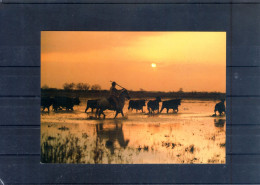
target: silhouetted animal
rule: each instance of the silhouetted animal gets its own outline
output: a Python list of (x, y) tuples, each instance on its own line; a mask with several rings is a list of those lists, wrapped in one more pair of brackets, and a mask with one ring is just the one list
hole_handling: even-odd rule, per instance
[(224, 125), (226, 121), (225, 119), (217, 119), (219, 120), (215, 119), (214, 118), (214, 123), (216, 127), (224, 127)]
[(156, 97), (156, 100), (150, 100), (147, 104), (147, 108), (149, 112), (150, 113), (154, 113), (155, 109), (156, 111), (157, 109), (159, 114), (159, 102), (161, 102), (161, 98), (160, 97)]
[(80, 103), (80, 101), (78, 97), (76, 98), (64, 97), (60, 97), (56, 96), (54, 99), (53, 106), (53, 108), (55, 111), (60, 110), (63, 108), (66, 108), (66, 110), (73, 110), (74, 105), (79, 105)]
[(226, 109), (225, 111), (225, 103), (224, 105), (225, 100), (224, 99), (220, 101), (222, 102), (220, 102), (215, 105), (215, 110), (214, 108), (215, 116), (217, 111), (218, 111), (220, 116), (221, 115), (223, 114), (221, 113), (225, 113)]
[(74, 105), (79, 105), (80, 103), (79, 97), (75, 97), (77, 98), (73, 98)]
[(174, 109), (172, 110), (178, 112), (178, 107), (181, 103), (181, 99), (174, 99), (172, 100), (164, 101), (162, 102), (162, 106), (160, 112), (162, 112), (165, 107), (167, 110), (167, 114), (169, 110), (170, 109)]
[(127, 90), (125, 89), (123, 89), (120, 93), (118, 100), (118, 108), (119, 109), (115, 110), (115, 106), (111, 106), (111, 104), (108, 98), (105, 98), (98, 100), (96, 113), (96, 117), (100, 118), (100, 115), (103, 114), (105, 120), (105, 115), (103, 111), (109, 109), (107, 110), (112, 110), (116, 111), (116, 114), (114, 118), (116, 118), (119, 112), (120, 113), (121, 113), (124, 118), (123, 109), (123, 108), (125, 104), (125, 98), (130, 99), (130, 97)]
[(41, 111), (44, 111), (46, 107), (48, 110), (49, 113), (49, 107), (53, 104), (54, 100), (53, 98), (47, 97), (41, 97), (41, 107), (43, 107), (43, 110)]
[(136, 112), (138, 110), (142, 110), (143, 113), (143, 106), (145, 106), (145, 100), (130, 100), (129, 103), (128, 110), (131, 109), (131, 110), (136, 109)]
[(93, 113), (93, 110), (97, 108), (97, 103), (99, 99), (95, 99), (97, 100), (88, 100), (87, 102), (87, 106), (85, 110), (86, 113), (88, 109), (91, 108), (91, 112)]

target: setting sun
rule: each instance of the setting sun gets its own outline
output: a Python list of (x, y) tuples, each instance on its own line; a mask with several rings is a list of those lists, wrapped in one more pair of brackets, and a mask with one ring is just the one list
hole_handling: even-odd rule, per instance
[(154, 62), (153, 64), (152, 62), (151, 67), (155, 68), (157, 66)]

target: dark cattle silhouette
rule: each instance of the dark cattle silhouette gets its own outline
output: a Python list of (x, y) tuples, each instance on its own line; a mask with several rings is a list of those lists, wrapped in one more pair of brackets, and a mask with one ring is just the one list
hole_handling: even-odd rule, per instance
[(156, 100), (150, 100), (147, 104), (147, 108), (149, 112), (150, 113), (154, 113), (155, 109), (156, 111), (157, 109), (159, 114), (159, 102), (161, 102), (161, 98), (160, 97), (156, 97)]
[(162, 102), (162, 106), (160, 112), (162, 112), (165, 107), (167, 110), (167, 114), (169, 110), (170, 109), (174, 109), (172, 110), (178, 112), (178, 107), (181, 103), (181, 99), (174, 99), (172, 100), (164, 101)]
[(216, 115), (216, 112), (219, 112), (219, 115), (222, 115), (223, 112), (224, 114), (226, 110), (225, 109), (225, 103), (224, 105), (225, 100), (223, 99), (222, 98), (221, 102), (220, 102), (215, 105), (215, 109), (214, 110), (215, 114), (213, 115)]
[(85, 110), (86, 113), (88, 109), (91, 108), (91, 112), (93, 113), (93, 110), (97, 108), (97, 103), (99, 99), (95, 99), (97, 100), (88, 100), (87, 102), (87, 106)]
[(53, 98), (47, 97), (41, 97), (41, 107), (44, 109), (41, 111), (44, 111), (46, 107), (48, 110), (49, 113), (49, 107), (53, 104), (54, 100)]
[(53, 105), (53, 109), (56, 111), (58, 110), (62, 110), (62, 108), (65, 108), (67, 110), (73, 110), (74, 105), (79, 105), (80, 103), (80, 101), (78, 97), (77, 98), (63, 97), (56, 96), (54, 99)]
[(79, 97), (75, 97), (77, 98), (73, 98), (73, 101), (74, 105), (79, 105), (80, 103)]
[(225, 119), (214, 119), (214, 125), (217, 127), (224, 127), (224, 125), (226, 121)]
[(143, 113), (143, 106), (145, 106), (145, 100), (130, 100), (129, 103), (128, 110), (131, 109), (131, 110), (136, 109), (136, 111), (141, 110), (142, 110)]

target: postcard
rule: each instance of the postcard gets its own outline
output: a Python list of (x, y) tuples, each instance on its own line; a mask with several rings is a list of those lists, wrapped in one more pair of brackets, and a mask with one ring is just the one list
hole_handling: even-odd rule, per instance
[(226, 32), (186, 32), (128, 31), (41, 31), (41, 163), (123, 164), (226, 164), (226, 101)]

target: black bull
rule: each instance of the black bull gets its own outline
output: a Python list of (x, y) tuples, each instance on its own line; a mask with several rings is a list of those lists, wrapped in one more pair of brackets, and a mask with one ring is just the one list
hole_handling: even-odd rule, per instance
[(95, 99), (97, 100), (88, 100), (87, 102), (87, 106), (85, 110), (85, 114), (90, 107), (91, 109), (93, 114), (93, 110), (97, 108), (97, 104), (99, 99)]
[(145, 105), (145, 100), (130, 100), (129, 102), (128, 111), (130, 109), (134, 110), (132, 109), (136, 109), (136, 112), (138, 110), (142, 110), (143, 113), (143, 108)]
[(173, 100), (164, 101), (163, 100), (162, 105), (160, 112), (162, 112), (165, 107), (167, 110), (167, 114), (169, 110), (170, 109), (174, 109), (172, 110), (178, 112), (178, 107), (181, 103), (181, 99), (175, 99)]
[(46, 107), (48, 110), (49, 113), (49, 108), (52, 104), (53, 106), (54, 98), (46, 97), (41, 97), (41, 107), (44, 109), (41, 111), (44, 111)]
[(78, 97), (77, 98), (63, 97), (55, 97), (54, 100), (53, 105), (53, 109), (56, 111), (63, 108), (66, 108), (66, 110), (73, 110), (74, 105), (79, 105), (80, 101)]
[(159, 102), (161, 102), (161, 98), (160, 97), (156, 97), (156, 100), (150, 100), (147, 104), (147, 108), (149, 112), (149, 114), (154, 113), (155, 110), (158, 110), (159, 113)]
[(219, 115), (223, 115), (221, 114), (226, 112), (224, 101), (222, 101), (220, 102), (215, 105), (215, 109), (214, 110), (216, 116), (216, 112), (219, 112)]

